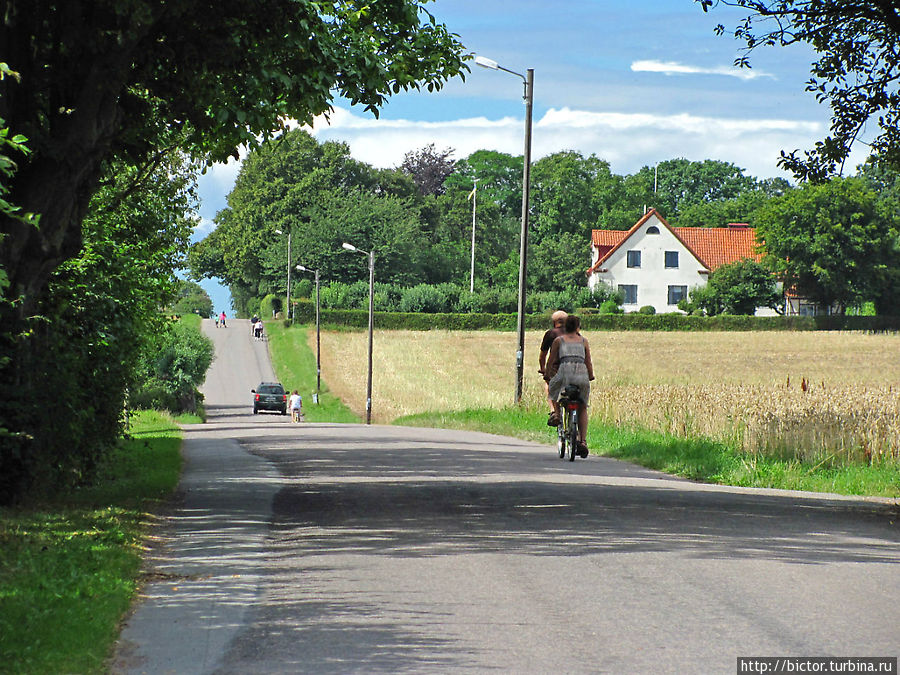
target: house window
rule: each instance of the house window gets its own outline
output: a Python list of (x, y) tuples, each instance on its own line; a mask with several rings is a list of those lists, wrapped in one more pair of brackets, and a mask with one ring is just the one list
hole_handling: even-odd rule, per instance
[(651, 226), (646, 230), (646, 234), (659, 234), (660, 232), (659, 228), (655, 226)]
[(687, 297), (687, 286), (683, 285), (668, 285), (668, 305), (677, 305), (679, 301)]
[(665, 269), (674, 269), (679, 267), (679, 251), (665, 251)]
[(637, 250), (628, 250), (627, 253), (627, 268), (641, 268), (641, 251)]
[(618, 289), (623, 297), (623, 304), (629, 305), (633, 305), (637, 304), (637, 285), (618, 285)]

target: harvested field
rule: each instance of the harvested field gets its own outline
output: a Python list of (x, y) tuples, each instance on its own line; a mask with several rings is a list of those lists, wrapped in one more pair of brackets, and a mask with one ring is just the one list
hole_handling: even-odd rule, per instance
[[(666, 333), (660, 332), (588, 332), (597, 377), (591, 397), (592, 417), (626, 425), (633, 424), (685, 436), (702, 436), (731, 442), (745, 450), (828, 461), (900, 459), (900, 336), (829, 332)], [(516, 341), (514, 333), (484, 333), (376, 331), (374, 352), (373, 421), (384, 422), (416, 412), (505, 406), (513, 402)], [(323, 376), (332, 390), (359, 413), (364, 413), (367, 348), (367, 333), (327, 332), (322, 337)], [(527, 334), (525, 404), (536, 407), (544, 405), (537, 368), (539, 333)]]

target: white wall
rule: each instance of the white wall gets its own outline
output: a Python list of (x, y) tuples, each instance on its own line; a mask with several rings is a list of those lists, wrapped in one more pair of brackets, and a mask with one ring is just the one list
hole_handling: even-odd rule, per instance
[[(706, 284), (708, 275), (699, 273), (706, 268), (685, 247), (654, 215), (624, 242), (601, 267), (607, 272), (592, 274), (588, 284), (593, 288), (599, 282), (605, 282), (615, 290), (621, 285), (637, 285), (637, 303), (623, 305), (623, 309), (627, 312), (636, 310), (645, 305), (652, 305), (658, 313), (678, 311), (677, 306), (668, 304), (668, 289), (670, 285), (687, 287), (687, 296), (692, 288)], [(641, 268), (627, 268), (627, 253), (631, 250), (639, 250), (641, 254)], [(665, 268), (665, 251), (678, 251), (678, 267), (670, 269)], [(649, 227), (656, 227), (660, 234), (646, 234)]]

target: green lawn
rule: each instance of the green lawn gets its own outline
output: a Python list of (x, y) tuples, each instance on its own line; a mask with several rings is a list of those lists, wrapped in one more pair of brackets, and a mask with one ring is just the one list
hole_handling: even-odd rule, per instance
[(313, 403), (313, 394), (316, 390), (316, 361), (315, 354), (308, 345), (308, 333), (316, 329), (303, 326), (294, 326), (286, 329), (281, 321), (270, 321), (266, 325), (274, 369), (279, 380), (288, 391), (298, 390), (302, 397), (305, 421), (312, 422), (358, 423), (362, 421), (338, 398), (330, 393), (324, 381), (321, 382), (321, 390), (318, 404)]
[(140, 412), (133, 417), (131, 439), (124, 441), (105, 465), (96, 485), (14, 508), (0, 508), (0, 672), (21, 673), (102, 673), (119, 630), (119, 623), (136, 590), (141, 561), (142, 543), (150, 517), (147, 511), (173, 491), (181, 471), (180, 432), (171, 417), (155, 412)]
[[(834, 468), (798, 461), (741, 453), (726, 444), (697, 438), (681, 438), (637, 428), (624, 428), (592, 422), (589, 427), (587, 440), (592, 453), (621, 459), (664, 472), (698, 481), (739, 486), (773, 488), (896, 498), (900, 497), (900, 466), (896, 463), (886, 462), (879, 465), (851, 465)], [(397, 419), (394, 424), (404, 425), (466, 429), (506, 435), (555, 445), (555, 430), (546, 426), (546, 411), (511, 407), (506, 409), (483, 409), (444, 413), (425, 413)]]

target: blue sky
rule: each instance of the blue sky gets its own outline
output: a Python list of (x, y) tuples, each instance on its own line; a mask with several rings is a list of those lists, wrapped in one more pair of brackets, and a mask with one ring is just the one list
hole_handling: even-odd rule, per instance
[[(804, 91), (813, 54), (806, 46), (763, 48), (752, 54), (752, 70), (731, 67), (742, 45), (728, 36), (715, 36), (717, 22), (733, 27), (744, 14), (724, 6), (705, 14), (693, 0), (436, 0), (427, 8), (457, 34), (470, 52), (491, 58), (512, 71), (535, 70), (533, 160), (560, 150), (573, 150), (609, 161), (614, 173), (629, 174), (664, 160), (681, 157), (693, 160), (715, 159), (734, 163), (754, 177), (788, 176), (775, 166), (781, 149), (808, 148), (828, 133), (829, 110)], [(356, 158), (381, 168), (399, 165), (405, 153), (433, 142), (438, 149), (453, 148), (457, 160), (480, 148), (522, 155), (524, 110), (521, 79), (509, 74), (473, 66), (465, 81), (455, 80), (438, 93), (417, 92), (393, 96), (378, 120), (339, 101), (329, 123), (320, 119), (312, 131), (320, 140), (345, 140)], [(240, 165), (234, 161), (215, 167), (200, 180), (200, 224), (194, 236), (198, 240), (210, 231), (215, 213), (223, 207)], [(231, 307), (227, 291), (211, 281), (204, 283), (217, 309)], [(864, 160), (864, 147), (853, 156), (854, 164)]]

